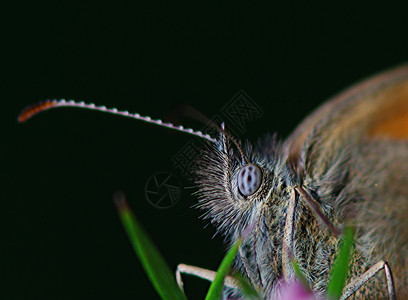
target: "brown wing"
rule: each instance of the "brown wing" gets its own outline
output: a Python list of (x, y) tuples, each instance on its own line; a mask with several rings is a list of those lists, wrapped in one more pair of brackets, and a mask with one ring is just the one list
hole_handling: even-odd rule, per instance
[(336, 147), (344, 145), (344, 140), (352, 141), (359, 138), (372, 139), (408, 139), (408, 64), (402, 66), (388, 71), (367, 79), (348, 89), (331, 99), (320, 107), (302, 122), (285, 142), (289, 150), (290, 160), (297, 160), (301, 149), (308, 135), (316, 131), (325, 131), (322, 143), (330, 152)]
[[(307, 176), (318, 183), (321, 188), (320, 193), (330, 197), (336, 189), (338, 176), (336, 172), (342, 170), (341, 163), (337, 166), (338, 159), (347, 157), (350, 167), (346, 185), (342, 191), (342, 195), (358, 195), (343, 202), (336, 202), (343, 220), (360, 229), (358, 238), (359, 248), (365, 256), (365, 263), (371, 265), (382, 259), (388, 261), (393, 271), (397, 295), (404, 299), (408, 294), (408, 223), (408, 64), (368, 79), (345, 91), (324, 104), (302, 122), (294, 132), (285, 142), (289, 155), (289, 159), (296, 165), (301, 162), (309, 161)], [(360, 293), (386, 290), (382, 281), (373, 281), (361, 289)]]

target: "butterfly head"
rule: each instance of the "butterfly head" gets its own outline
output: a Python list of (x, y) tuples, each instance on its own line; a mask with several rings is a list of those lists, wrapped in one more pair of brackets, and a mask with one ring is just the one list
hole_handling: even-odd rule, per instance
[(198, 189), (199, 206), (206, 211), (204, 217), (209, 218), (219, 231), (232, 239), (239, 237), (245, 229), (257, 222), (266, 213), (271, 211), (268, 207), (274, 206), (274, 202), (283, 200), (287, 195), (288, 173), (282, 158), (282, 146), (275, 136), (268, 136), (255, 147), (247, 141), (243, 146), (228, 134), (223, 128), (217, 141), (206, 146), (199, 157), (196, 168), (196, 182)]

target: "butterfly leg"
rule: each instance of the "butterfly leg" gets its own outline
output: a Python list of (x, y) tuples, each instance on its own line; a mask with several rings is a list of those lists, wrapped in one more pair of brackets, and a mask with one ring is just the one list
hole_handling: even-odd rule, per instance
[(298, 200), (297, 194), (293, 193), (294, 194), (290, 197), (289, 204), (287, 211), (286, 219), (284, 229), (284, 233), (282, 247), (283, 247), (282, 252), (282, 265), (284, 277), (285, 282), (291, 282), (294, 276), (293, 268), (291, 263), (291, 259), (293, 248), (293, 243), (295, 215), (296, 208)]
[(338, 235), (340, 231), (335, 227), (330, 222), (324, 215), (322, 211), (320, 210), (319, 205), (307, 192), (306, 190), (298, 186), (293, 189), (293, 193), (289, 200), (287, 211), (285, 224), (284, 229), (282, 259), (282, 263), (284, 279), (287, 283), (292, 281), (294, 277), (294, 272), (291, 261), (292, 259), (293, 246), (295, 221), (295, 217), (296, 207), (300, 197), (320, 221), (330, 229), (334, 234)]
[[(215, 279), (217, 272), (202, 268), (194, 266), (182, 264), (177, 265), (176, 276), (177, 283), (182, 291), (183, 289), (183, 285), (184, 285), (181, 278), (181, 274), (186, 274), (195, 276), (212, 282)], [(224, 281), (224, 285), (229, 288), (236, 289), (238, 289), (238, 285), (237, 281), (234, 277), (230, 276), (226, 276)]]
[(321, 211), (320, 206), (315, 199), (311, 196), (309, 194), (304, 188), (300, 187), (295, 187), (296, 192), (300, 195), (312, 212), (314, 213), (318, 220), (320, 220), (335, 236), (339, 236), (342, 232), (332, 224), (329, 219), (325, 216), (323, 212)]
[(388, 292), (389, 298), (391, 300), (395, 300), (396, 298), (395, 294), (395, 290), (392, 273), (390, 268), (386, 261), (381, 260), (360, 276), (358, 278), (354, 279), (344, 288), (343, 293), (340, 299), (342, 300), (346, 299), (356, 292), (358, 289), (374, 276), (381, 270), (384, 269)]

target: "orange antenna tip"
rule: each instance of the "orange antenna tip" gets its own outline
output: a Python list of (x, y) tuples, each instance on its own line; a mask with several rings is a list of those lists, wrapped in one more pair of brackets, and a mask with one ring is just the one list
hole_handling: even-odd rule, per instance
[(33, 116), (43, 111), (53, 107), (57, 105), (55, 101), (46, 100), (46, 101), (41, 102), (31, 105), (27, 107), (19, 114), (18, 118), (18, 122), (22, 122), (21, 123), (26, 121)]
[(73, 107), (85, 109), (89, 109), (95, 111), (99, 111), (116, 115), (118, 115), (138, 120), (164, 127), (183, 132), (205, 139), (211, 142), (216, 142), (216, 140), (207, 134), (200, 131), (196, 131), (192, 129), (186, 128), (182, 126), (177, 126), (170, 123), (165, 123), (159, 119), (153, 119), (148, 116), (142, 116), (137, 113), (132, 114), (127, 111), (121, 111), (115, 108), (108, 108), (105, 106), (97, 106), (92, 103), (86, 103), (82, 101), (78, 101), (61, 99), (59, 100), (49, 100), (37, 103), (26, 108), (22, 111), (18, 117), (18, 122), (24, 122), (36, 114), (54, 107)]

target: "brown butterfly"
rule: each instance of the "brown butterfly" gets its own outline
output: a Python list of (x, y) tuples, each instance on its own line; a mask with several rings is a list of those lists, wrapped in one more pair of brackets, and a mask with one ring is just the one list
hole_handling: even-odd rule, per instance
[[(361, 82), (325, 103), (301, 123), (291, 136), (282, 142), (272, 135), (268, 135), (253, 145), (248, 142), (242, 146), (222, 127), (217, 138), (138, 115), (74, 101), (48, 101), (29, 107), (20, 114), (19, 121), (24, 121), (34, 114), (49, 108), (61, 106), (83, 107), (127, 116), (190, 133), (208, 140), (197, 163), (196, 168), (199, 206), (206, 211), (205, 215), (230, 242), (244, 235), (246, 237), (239, 251), (235, 266), (266, 299), (272, 299), (282, 291), (283, 283), (294, 280), (294, 271), (290, 260), (295, 259), (314, 293), (319, 296), (324, 295), (340, 240), (339, 234), (346, 224), (355, 228), (355, 245), (346, 286), (343, 291), (342, 300), (351, 297), (356, 299), (408, 297), (408, 69), (405, 65)], [(215, 272), (180, 264), (177, 274), (180, 283), (180, 273), (192, 274), (212, 280)], [(235, 290), (236, 284), (232, 278), (227, 278), (226, 285)], [(238, 296), (240, 291), (232, 291)]]

